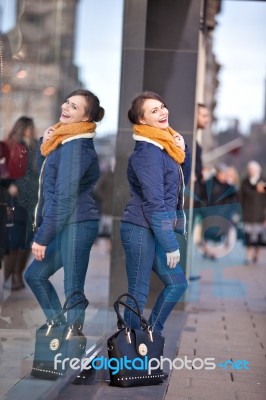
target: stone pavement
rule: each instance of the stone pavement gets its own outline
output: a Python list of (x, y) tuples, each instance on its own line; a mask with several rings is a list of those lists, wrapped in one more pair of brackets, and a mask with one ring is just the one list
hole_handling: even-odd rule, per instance
[[(230, 400), (265, 399), (266, 387), (266, 257), (266, 248), (263, 252), (260, 262), (256, 265), (243, 266), (244, 250), (239, 243), (230, 256), (216, 261), (205, 260), (198, 253), (192, 261), (198, 265), (201, 279), (190, 283), (185, 299), (185, 308), (172, 313), (165, 327), (166, 344), (164, 356), (175, 362), (175, 367), (171, 371), (169, 363), (164, 364), (163, 370), (170, 372), (168, 380), (163, 385), (124, 389), (113, 388), (108, 385), (108, 374), (100, 376), (92, 386), (67, 385), (60, 388), (58, 384), (34, 379), (26, 375), (30, 372), (32, 354), (34, 350), (34, 331), (43, 321), (43, 317), (30, 291), (26, 290), (14, 293), (10, 307), (10, 321), (5, 317), (8, 328), (0, 329), (0, 397), (10, 400), (15, 400), (25, 396), (29, 400), (52, 398), (68, 400), (75, 398), (100, 400), (104, 398), (121, 400), (133, 398), (137, 399), (196, 400), (223, 399)], [(87, 280), (86, 291), (90, 301), (86, 319), (88, 342), (92, 343), (114, 328), (113, 324), (115, 320), (112, 311), (106, 308), (108, 293), (109, 261), (108, 242), (100, 240), (93, 248)], [(212, 357), (217, 367), (213, 370), (204, 370), (201, 360)], [(194, 369), (179, 368), (186, 358), (195, 362)], [(63, 296), (62, 277), (59, 273), (56, 278), (56, 283)], [(57, 386), (58, 392), (53, 391), (53, 384)]]
[[(185, 309), (188, 314), (185, 326), (181, 335), (180, 343), (175, 357), (184, 360), (186, 356), (195, 362), (195, 369), (173, 369), (170, 377), (165, 400), (266, 400), (266, 249), (264, 249), (258, 264), (249, 266), (243, 265), (243, 252), (240, 245), (235, 251), (233, 263), (225, 265), (218, 262), (201, 259), (200, 263), (206, 266), (200, 270), (201, 280), (191, 282), (187, 295), (188, 301)], [(212, 370), (200, 369), (202, 362), (196, 358), (204, 359), (210, 357), (215, 359), (216, 368)], [(179, 368), (182, 362), (180, 361), (175, 364)]]

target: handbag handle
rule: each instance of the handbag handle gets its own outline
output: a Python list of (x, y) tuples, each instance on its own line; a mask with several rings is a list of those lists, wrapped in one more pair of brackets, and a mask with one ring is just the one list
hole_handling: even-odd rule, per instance
[[(140, 323), (142, 329), (145, 330), (151, 326), (149, 324), (145, 317), (141, 314), (139, 316), (139, 313), (133, 308), (121, 300), (120, 300), (119, 304), (120, 304), (128, 308), (130, 311), (134, 313), (141, 318)], [(121, 329), (120, 327), (119, 329)]]
[[(137, 300), (134, 296), (129, 293), (125, 293), (121, 295), (120, 295), (116, 301), (114, 303), (114, 309), (117, 315), (117, 328), (121, 330), (123, 326), (128, 329), (130, 329), (129, 328), (122, 316), (119, 310), (119, 305), (122, 305), (127, 308), (138, 316), (140, 321), (140, 325), (142, 329), (147, 329), (149, 326), (148, 321), (142, 316), (139, 305)], [(135, 309), (126, 303), (122, 300), (120, 300), (124, 297), (128, 297), (132, 299), (136, 307), (136, 309)]]
[[(82, 291), (75, 291), (67, 297), (63, 306), (62, 312), (63, 314), (73, 308), (80, 304), (84, 303), (84, 310), (86, 309), (89, 303), (89, 302)], [(81, 294), (83, 298), (79, 300), (75, 303), (68, 307), (69, 300), (76, 294)]]
[[(84, 306), (84, 310), (86, 309), (89, 303), (89, 302), (82, 291), (75, 291), (67, 297), (63, 306), (62, 311), (57, 314), (54, 319), (55, 320), (57, 320), (63, 317), (66, 312), (72, 309), (78, 305), (81, 304), (85, 305)], [(83, 298), (79, 300), (70, 306), (68, 307), (69, 300), (76, 294), (82, 294), (82, 296)], [(48, 321), (48, 325), (49, 323), (51, 321)]]

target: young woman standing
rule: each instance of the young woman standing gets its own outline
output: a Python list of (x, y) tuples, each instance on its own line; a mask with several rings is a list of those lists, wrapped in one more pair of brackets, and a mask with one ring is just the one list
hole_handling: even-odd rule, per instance
[[(164, 101), (158, 94), (151, 92), (144, 92), (133, 100), (132, 105), (128, 113), (129, 120), (133, 125), (133, 138), (136, 142), (134, 152), (129, 158), (127, 174), (131, 192), (131, 197), (126, 206), (122, 217), (121, 230), (121, 239), (125, 251), (129, 293), (137, 298), (142, 312), (148, 296), (150, 281), (150, 275), (152, 270), (156, 273), (165, 286), (158, 296), (148, 321), (156, 331), (161, 333), (167, 318), (187, 287), (187, 283), (184, 273), (178, 263), (180, 259), (179, 244), (176, 237), (175, 231), (184, 233), (183, 193), (185, 182), (187, 182), (190, 171), (190, 155), (182, 136), (169, 127), (168, 116), (169, 112)], [(135, 313), (125, 310), (125, 321), (134, 329), (140, 325)], [(185, 172), (185, 177), (183, 174), (181, 164)]]
[[(25, 274), (25, 279), (36, 297), (48, 321), (55, 321), (62, 308), (57, 292), (49, 279), (60, 268), (64, 267), (64, 289), (66, 298), (76, 291), (80, 291), (70, 298), (70, 306), (82, 299), (82, 292), (84, 292), (84, 286), (91, 248), (97, 235), (99, 215), (93, 194), (95, 184), (99, 176), (99, 168), (97, 155), (94, 148), (93, 139), (95, 135), (96, 122), (100, 121), (104, 115), (104, 109), (100, 106), (98, 98), (91, 91), (79, 89), (71, 93), (62, 105), (60, 122), (46, 130), (41, 142), (39, 158), (40, 174), (39, 200), (36, 210), (36, 223), (37, 231), (33, 240), (32, 251), (35, 259), (28, 268)], [(79, 305), (67, 312), (67, 323), (82, 328), (85, 315), (83, 304)]]

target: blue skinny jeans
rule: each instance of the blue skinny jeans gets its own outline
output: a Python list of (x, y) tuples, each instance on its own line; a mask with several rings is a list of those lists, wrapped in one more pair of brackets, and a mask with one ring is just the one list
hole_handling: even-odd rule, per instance
[[(80, 291), (84, 293), (84, 285), (89, 261), (90, 251), (98, 232), (98, 221), (86, 221), (66, 225), (56, 236), (54, 240), (47, 246), (44, 260), (40, 261), (34, 260), (29, 266), (24, 275), (25, 280), (31, 289), (40, 305), (48, 321), (49, 320), (54, 320), (62, 310), (62, 306), (56, 291), (49, 279), (56, 271), (63, 267), (64, 269), (64, 291), (66, 297), (76, 291)], [(67, 312), (67, 323), (72, 324), (83, 325), (85, 316), (84, 308), (81, 304), (72, 309)], [(82, 295), (77, 294), (70, 299), (69, 305), (73, 304), (82, 298)], [(62, 322), (66, 322), (63, 316)]]
[[(187, 282), (182, 269), (178, 264), (172, 269), (167, 266), (166, 254), (155, 238), (151, 229), (129, 223), (122, 222), (120, 230), (122, 243), (126, 257), (126, 267), (128, 282), (128, 292), (137, 298), (140, 306), (141, 312), (143, 312), (149, 291), (151, 271), (154, 271), (163, 283), (164, 287), (158, 297), (152, 310), (148, 321), (155, 331), (162, 333), (165, 322), (178, 301), (184, 293), (187, 288)], [(125, 309), (124, 317), (127, 324), (133, 329), (140, 326), (138, 317), (127, 309)], [(128, 298), (128, 304), (133, 305), (132, 301)]]

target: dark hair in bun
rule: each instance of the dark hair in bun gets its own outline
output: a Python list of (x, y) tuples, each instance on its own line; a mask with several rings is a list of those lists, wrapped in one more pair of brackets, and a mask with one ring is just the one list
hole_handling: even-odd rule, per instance
[(105, 112), (104, 108), (100, 106), (100, 102), (97, 96), (92, 93), (91, 91), (84, 89), (77, 89), (68, 95), (68, 98), (74, 96), (81, 95), (79, 96), (84, 96), (86, 100), (87, 106), (85, 110), (86, 114), (89, 118), (89, 121), (94, 122), (98, 122), (102, 120), (104, 116)]

